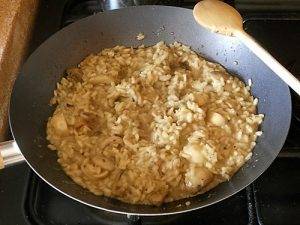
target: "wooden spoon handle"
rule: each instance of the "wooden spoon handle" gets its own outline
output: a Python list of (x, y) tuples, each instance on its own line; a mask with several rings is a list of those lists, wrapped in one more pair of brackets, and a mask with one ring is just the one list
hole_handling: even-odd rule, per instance
[(285, 68), (269, 53), (256, 42), (252, 37), (242, 30), (236, 30), (234, 34), (240, 41), (244, 44), (259, 58), (275, 73), (290, 87), (299, 95), (300, 95), (300, 81), (295, 77)]

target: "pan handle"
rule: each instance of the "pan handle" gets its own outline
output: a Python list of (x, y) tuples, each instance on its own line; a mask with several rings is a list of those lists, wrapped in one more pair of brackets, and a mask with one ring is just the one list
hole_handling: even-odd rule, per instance
[(17, 144), (14, 140), (10, 140), (12, 141), (8, 141), (0, 143), (0, 169), (13, 164), (25, 161), (25, 160)]

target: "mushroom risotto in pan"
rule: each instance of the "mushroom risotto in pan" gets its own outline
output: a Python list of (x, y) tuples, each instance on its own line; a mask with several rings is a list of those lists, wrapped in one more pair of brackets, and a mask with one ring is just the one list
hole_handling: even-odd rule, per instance
[(249, 159), (257, 137), (263, 133), (257, 130), (263, 119), (263, 115), (255, 112), (259, 100), (251, 96), (250, 88), (236, 77), (231, 76), (221, 65), (207, 61), (186, 46), (179, 43), (167, 45), (161, 42), (151, 47), (140, 46), (136, 48), (121, 46), (103, 50), (99, 53), (88, 56), (78, 66), (67, 70), (67, 75), (58, 84), (50, 103), (57, 106), (47, 125), (47, 138), (50, 142), (49, 148), (57, 151), (58, 161), (66, 173), (78, 184), (95, 194), (112, 197), (129, 203), (157, 205), (206, 192), (220, 183), (226, 181)]

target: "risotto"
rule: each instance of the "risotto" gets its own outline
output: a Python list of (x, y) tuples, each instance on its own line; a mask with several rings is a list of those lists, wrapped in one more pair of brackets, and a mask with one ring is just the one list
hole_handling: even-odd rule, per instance
[(231, 75), (219, 64), (208, 62), (189, 48), (179, 43), (168, 45), (161, 42), (151, 47), (140, 46), (136, 48), (120, 46), (104, 50), (97, 54), (93, 54), (84, 59), (78, 66), (67, 70), (67, 74), (57, 85), (51, 104), (56, 105), (56, 109), (47, 124), (47, 138), (50, 142), (49, 148), (57, 152), (59, 162), (66, 173), (78, 184), (95, 194), (112, 197), (129, 203), (157, 205), (206, 192), (220, 183), (228, 180), (251, 156), (251, 151), (255, 145), (256, 138), (262, 134), (258, 127), (264, 116), (256, 113), (257, 99), (250, 95), (250, 88), (237, 78)]

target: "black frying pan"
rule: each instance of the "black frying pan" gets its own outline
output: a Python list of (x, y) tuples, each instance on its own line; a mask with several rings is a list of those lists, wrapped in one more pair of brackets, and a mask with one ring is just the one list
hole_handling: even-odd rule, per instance
[[(236, 193), (254, 181), (260, 174), (266, 170), (282, 148), (289, 129), (291, 114), (291, 102), (289, 88), (249, 50), (234, 38), (211, 33), (197, 24), (194, 20), (191, 10), (181, 8), (161, 6), (144, 6), (128, 8), (101, 13), (83, 19), (61, 30), (46, 41), (29, 57), (16, 81), (11, 99), (10, 112), (10, 124), (15, 139), (22, 153), (33, 170), (50, 185), (66, 195), (85, 204), (101, 209), (122, 213), (145, 215), (153, 215), (170, 214), (192, 210), (211, 205)], [(259, 98), (258, 112), (266, 115), (262, 125), (263, 135), (259, 137), (252, 157), (229, 182), (223, 183), (207, 193), (190, 198), (165, 204), (160, 207), (127, 204), (114, 199), (94, 195), (73, 182), (62, 170), (57, 161), (56, 152), (48, 150), (45, 135), (47, 118), (52, 114), (54, 108), (49, 106), (49, 102), (53, 94), (56, 84), (60, 80), (65, 69), (75, 65), (92, 52), (96, 53), (102, 49), (117, 45), (136, 46), (142, 43), (146, 45), (152, 45), (162, 40), (168, 43), (177, 41), (190, 46), (196, 51), (213, 61), (218, 62), (231, 72), (246, 82), (250, 77), (253, 81), (252, 94)], [(146, 37), (142, 42), (136, 41), (135, 36), (142, 31)], [(190, 201), (191, 205), (185, 206), (185, 201)], [(181, 203), (183, 207), (176, 207)]]

